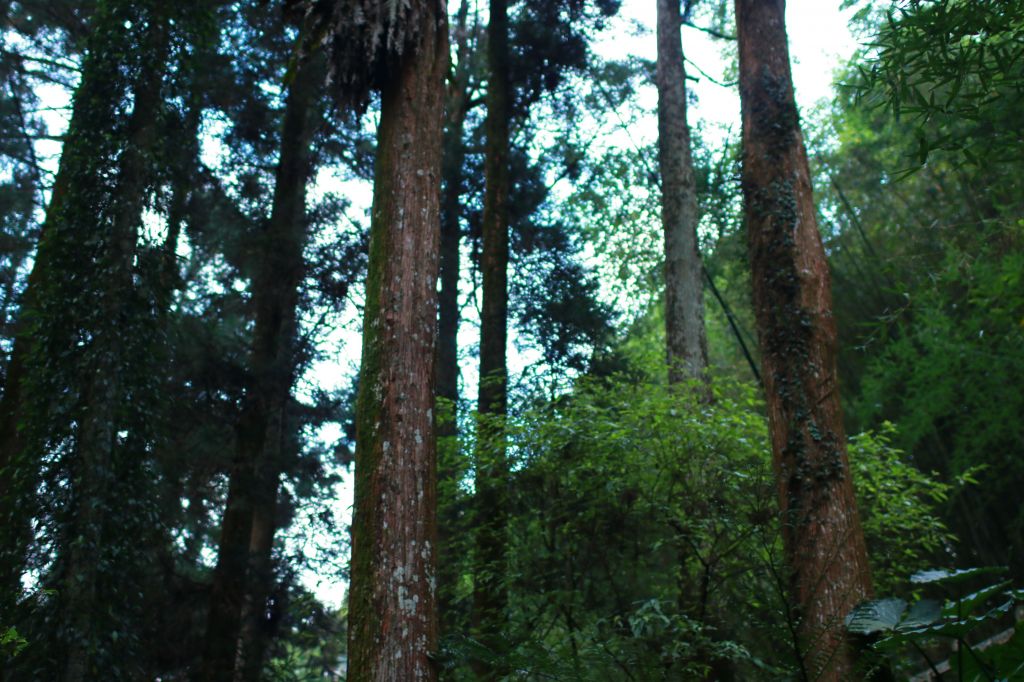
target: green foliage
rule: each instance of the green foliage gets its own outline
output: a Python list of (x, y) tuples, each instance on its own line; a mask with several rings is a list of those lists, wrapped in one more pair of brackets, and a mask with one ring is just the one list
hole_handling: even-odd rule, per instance
[(346, 622), (347, 614), (344, 609), (336, 611), (326, 609), (310, 594), (298, 588), (293, 598), (288, 603), (283, 631), (275, 643), (273, 655), (265, 668), (263, 679), (269, 682), (312, 682), (322, 680), (340, 680), (346, 645)]
[(905, 453), (892, 445), (896, 432), (895, 426), (885, 421), (879, 433), (865, 432), (849, 439), (849, 458), (861, 514), (861, 523), (868, 541), (868, 550), (874, 584), (878, 592), (890, 593), (896, 590), (905, 575), (933, 563), (936, 558), (947, 553), (954, 539), (936, 511), (948, 500), (952, 486), (938, 481), (936, 473), (926, 474), (912, 464)]
[[(511, 521), (514, 558), (512, 589), (523, 622), (547, 621), (552, 632), (540, 642), (557, 656), (586, 666), (584, 653), (601, 658), (607, 675), (622, 658), (644, 679), (692, 675), (714, 663), (722, 653), (741, 651), (724, 645), (736, 623), (727, 623), (758, 569), (748, 559), (761, 553), (760, 544), (772, 523), (774, 498), (766, 454), (764, 425), (752, 396), (741, 389), (734, 399), (721, 394), (714, 406), (702, 406), (691, 391), (622, 380), (582, 382), (572, 397), (529, 413), (513, 426), (513, 448), (521, 465), (515, 489), (521, 491), (516, 507), (522, 514)], [(682, 641), (684, 633), (703, 635)]]
[[(846, 618), (847, 629), (852, 633), (872, 638), (872, 646), (876, 651), (894, 655), (912, 650), (924, 660), (930, 670), (941, 676), (940, 667), (934, 659), (936, 653), (949, 655), (948, 666), (960, 681), (1001, 680), (1018, 679), (1024, 672), (1024, 637), (1012, 615), (1014, 606), (1024, 598), (1024, 592), (1010, 588), (1011, 582), (1007, 580), (985, 585), (970, 593), (963, 592), (966, 586), (988, 576), (1005, 574), (1006, 568), (987, 568), (959, 570), (931, 570), (915, 573), (909, 580), (918, 589), (927, 589), (941, 595), (943, 599), (921, 598), (909, 604), (901, 599), (886, 598), (867, 602), (856, 607)], [(895, 666), (914, 673), (913, 666), (918, 665), (915, 657), (893, 660)]]
[[(648, 372), (633, 364), (631, 374), (580, 378), (569, 395), (527, 404), (504, 424), (512, 465), (509, 530), (509, 623), (502, 652), (456, 634), (446, 640), (439, 658), (449, 679), (470, 679), (466, 661), (498, 659), (510, 663), (514, 679), (617, 679), (627, 669), (637, 680), (688, 679), (714, 674), (785, 676), (792, 647), (786, 619), (786, 593), (774, 478), (763, 408), (754, 387), (716, 381), (714, 403), (704, 404), (692, 387), (671, 388), (659, 379), (661, 358), (652, 355)], [(915, 468), (889, 441), (896, 431), (890, 425), (880, 434), (865, 433), (850, 440), (854, 479), (875, 571), (886, 591), (897, 581), (892, 576), (923, 568), (944, 551), (950, 535), (935, 513), (949, 490)], [(468, 560), (463, 556), (457, 602), (466, 603), (472, 585)], [(473, 529), (473, 518), (462, 515), (459, 528)]]
[(8, 661), (15, 658), (28, 644), (24, 637), (20, 635), (15, 627), (11, 626), (3, 630), (0, 634), (0, 661)]
[(977, 476), (981, 485), (951, 489), (951, 502), (979, 505), (990, 520), (980, 522), (984, 527), (1001, 529), (1011, 554), (988, 555), (1019, 564), (1024, 530), (1020, 481), (1024, 480), (1020, 457), (1005, 456), (1023, 436), (1018, 416), (1024, 408), (1018, 385), (1024, 378), (1024, 328), (1019, 324), (1024, 315), (1024, 290), (1016, 285), (1024, 271), (1021, 248), (1011, 245), (1020, 238), (1004, 232), (1001, 246), (977, 245), (971, 253), (948, 244), (942, 264), (908, 303), (904, 319), (867, 368), (855, 409), (864, 418), (890, 417), (899, 420), (902, 436), (899, 441), (914, 452), (923, 451), (917, 460), (942, 472), (950, 484), (965, 476)]
[[(819, 193), (833, 271), (835, 310), (842, 342), (839, 363), (851, 431), (883, 428), (886, 420), (900, 425), (891, 442), (906, 453), (909, 465), (934, 473), (947, 488), (938, 514), (960, 541), (954, 556), (963, 563), (1008, 563), (1016, 577), (1024, 565), (1023, 471), (1020, 461), (1022, 395), (1017, 387), (1024, 379), (1022, 278), (1024, 269), (1019, 176), (1024, 166), (1013, 122), (1020, 85), (1020, 59), (1005, 64), (1005, 51), (1019, 52), (1021, 45), (999, 42), (1020, 32), (1016, 3), (946, 1), (900, 2), (893, 20), (878, 28), (878, 44), (855, 59), (844, 79), (858, 96), (842, 91), (820, 136), (831, 142), (819, 144)], [(897, 102), (905, 115), (895, 120), (885, 108), (868, 106), (875, 101)], [(923, 139), (928, 158), (909, 158)], [(922, 98), (898, 91), (919, 89)]]
[(867, 94), (888, 102), (896, 116), (907, 115), (915, 125), (917, 164), (923, 164), (934, 149), (959, 151), (966, 160), (978, 164), (1000, 161), (1018, 162), (1022, 147), (1016, 128), (1024, 94), (1024, 4), (1016, 0), (904, 0), (893, 3), (886, 21), (870, 45), (870, 61), (861, 68)]

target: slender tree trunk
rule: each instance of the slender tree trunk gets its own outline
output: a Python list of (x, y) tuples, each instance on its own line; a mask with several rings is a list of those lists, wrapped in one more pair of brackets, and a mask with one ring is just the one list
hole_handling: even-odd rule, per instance
[(753, 300), (758, 326), (769, 421), (782, 516), (784, 545), (790, 572), (792, 605), (799, 620), (804, 675), (817, 680), (855, 680), (855, 655), (844, 639), (844, 616), (870, 593), (869, 567), (850, 477), (836, 372), (836, 330), (832, 312), (829, 271), (817, 225), (806, 156), (793, 93), (782, 0), (736, 0), (740, 55), (740, 85), (743, 127), (743, 188), (753, 286)]
[(313, 109), (318, 84), (324, 80), (320, 60), (302, 66), (296, 75), (286, 107), (280, 159), (276, 177), (274, 201), (269, 227), (262, 239), (263, 267), (253, 292), (257, 310), (254, 368), (258, 391), (265, 396), (258, 400), (261, 420), (259, 427), (266, 433), (262, 452), (256, 454), (256, 488), (250, 537), (247, 591), (243, 612), (238, 679), (247, 682), (259, 681), (269, 637), (264, 616), (274, 582), (271, 554), (277, 527), (277, 509), (279, 481), (294, 433), (288, 410), (297, 367), (296, 339), (299, 288), (305, 269), (303, 253), (307, 240), (305, 203), (307, 182), (312, 170), (310, 146), (314, 129)]
[(690, 131), (687, 120), (685, 72), (680, 31), (681, 27), (680, 0), (657, 0), (657, 64), (659, 155), (661, 179), (665, 259), (665, 306), (666, 344), (669, 378), (671, 384), (690, 379), (706, 379), (707, 359), (707, 344), (704, 323), (702, 273), (697, 234), (699, 216), (692, 156)]
[[(508, 470), (503, 422), (507, 409), (507, 370), (506, 366), (509, 240), (508, 230), (510, 89), (508, 71), (508, 0), (491, 0), (487, 40), (488, 76), (485, 165), (485, 192), (483, 212), (481, 268), (483, 278), (480, 353), (480, 379), (478, 401), (479, 422), (476, 470), (476, 565), (474, 573), (473, 624), (477, 638), (497, 654), (506, 622), (507, 592), (507, 498)], [(493, 662), (476, 661), (475, 668), (480, 679), (495, 679), (502, 669)]]
[(350, 682), (389, 682), (393, 680), (435, 680), (438, 674), (429, 656), (436, 649), (438, 625), (435, 598), (436, 496), (436, 447), (433, 410), (435, 398), (434, 354), (437, 329), (437, 281), (439, 269), (439, 203), (444, 105), (444, 79), (449, 61), (445, 3), (423, 2), (424, 15), (418, 48), (405, 51), (382, 92), (364, 320), (362, 361), (356, 417), (357, 434), (348, 644)]
[(208, 682), (259, 679), (266, 644), (262, 619), (273, 582), (271, 555), (276, 527), (276, 506), (288, 421), (286, 413), (295, 374), (296, 305), (304, 269), (303, 251), (306, 243), (305, 202), (307, 181), (311, 170), (310, 142), (313, 131), (311, 113), (320, 67), (313, 63), (301, 66), (288, 93), (271, 216), (256, 245), (261, 258), (252, 285), (255, 311), (254, 341), (251, 356), (251, 379), (238, 429), (238, 437), (212, 590), (202, 676)]
[(249, 543), (251, 532), (254, 478), (253, 461), (245, 459), (246, 455), (261, 447), (263, 442), (254, 442), (255, 429), (247, 423), (239, 425), (234, 459), (230, 470), (228, 491), (218, 546), (218, 559), (211, 586), (207, 618), (205, 646), (198, 679), (207, 682), (227, 682), (232, 680), (241, 624), (241, 615), (244, 596)]
[[(446, 108), (447, 114), (443, 150), (441, 216), (439, 317), (437, 347), (437, 396), (454, 404), (458, 398), (458, 379), (459, 373), (457, 335), (459, 323), (458, 290), (460, 271), (461, 199), (464, 188), (463, 170), (466, 154), (463, 136), (468, 104), (468, 49), (467, 28), (468, 0), (463, 0), (458, 15), (455, 31), (458, 59), (456, 70), (449, 84)], [(456, 424), (452, 421), (438, 424), (438, 437), (457, 435)]]
[(441, 212), (439, 313), (436, 370), (437, 395), (445, 404), (437, 408), (438, 464), (438, 584), (437, 593), (440, 631), (442, 636), (455, 632), (458, 620), (453, 598), (459, 578), (460, 558), (453, 545), (461, 531), (456, 507), (458, 494), (461, 452), (453, 439), (458, 436), (457, 415), (459, 366), (458, 361), (458, 334), (459, 322), (458, 289), (460, 277), (461, 198), (464, 187), (463, 172), (466, 154), (463, 138), (469, 91), (469, 45), (467, 27), (469, 0), (463, 0), (458, 13), (454, 34), (456, 42), (457, 65), (449, 84), (447, 104), (447, 123), (444, 136)]
[[(197, 173), (199, 158), (199, 135), (203, 109), (200, 94), (194, 90), (190, 94), (187, 109), (182, 120), (171, 134), (182, 136), (169, 144), (168, 152), (173, 161), (171, 184), (171, 196), (167, 219), (167, 234), (163, 246), (160, 280), (161, 311), (165, 316), (169, 312), (174, 293), (182, 284), (177, 252), (182, 231), (188, 219), (190, 201), (198, 182)], [(192, 78), (200, 66), (190, 64)]]

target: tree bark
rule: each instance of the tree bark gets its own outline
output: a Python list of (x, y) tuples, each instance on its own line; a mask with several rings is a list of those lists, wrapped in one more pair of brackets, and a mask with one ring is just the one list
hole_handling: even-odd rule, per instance
[(706, 379), (707, 359), (707, 344), (704, 323), (702, 273), (697, 234), (699, 216), (692, 156), (690, 131), (687, 121), (685, 70), (680, 32), (681, 27), (680, 0), (657, 0), (657, 65), (659, 156), (661, 179), (665, 266), (665, 316), (669, 383), (679, 383), (688, 379)]
[[(508, 469), (503, 423), (507, 409), (507, 371), (506, 367), (509, 240), (508, 228), (510, 88), (508, 70), (508, 0), (491, 0), (487, 39), (488, 76), (485, 164), (485, 190), (482, 225), (482, 297), (478, 409), (479, 415), (476, 472), (476, 560), (473, 596), (473, 624), (476, 637), (497, 655), (506, 621), (507, 593), (507, 501)], [(496, 657), (491, 661), (476, 661), (474, 667), (480, 679), (495, 679), (502, 673)]]
[(737, 0), (743, 137), (743, 189), (754, 304), (760, 341), (775, 473), (777, 477), (785, 552), (789, 564), (792, 607), (799, 620), (800, 658), (805, 677), (818, 680), (855, 680), (855, 653), (845, 642), (844, 616), (870, 593), (869, 566), (850, 477), (835, 365), (837, 341), (832, 309), (829, 271), (816, 221), (809, 172), (793, 91), (784, 18), (784, 0)]
[(447, 116), (443, 149), (440, 254), (440, 283), (436, 373), (437, 395), (444, 403), (435, 410), (438, 417), (437, 434), (440, 444), (448, 440), (448, 447), (440, 446), (438, 454), (438, 584), (437, 595), (441, 636), (455, 632), (457, 621), (454, 596), (459, 577), (459, 556), (450, 545), (458, 534), (459, 518), (455, 507), (459, 482), (458, 477), (463, 468), (459, 466), (460, 452), (458, 446), (450, 441), (458, 436), (457, 417), (459, 367), (458, 362), (458, 334), (459, 322), (458, 289), (460, 277), (461, 198), (464, 188), (464, 168), (466, 153), (463, 137), (469, 97), (469, 45), (467, 25), (469, 0), (462, 0), (454, 32), (456, 43), (457, 65), (448, 85)]
[(429, 657), (436, 648), (438, 624), (435, 603), (436, 493), (436, 447), (433, 410), (435, 397), (434, 356), (437, 327), (437, 280), (439, 268), (439, 204), (445, 75), (449, 61), (445, 4), (422, 0), (425, 17), (418, 47), (403, 52), (382, 92), (364, 320), (362, 361), (356, 416), (357, 437), (348, 642), (348, 681), (435, 680), (438, 673)]
[(271, 555), (277, 522), (276, 513), (278, 489), (288, 431), (287, 408), (296, 371), (295, 339), (299, 288), (305, 269), (303, 253), (307, 238), (305, 215), (306, 184), (311, 170), (310, 144), (313, 131), (311, 115), (320, 67), (316, 64), (301, 64), (287, 97), (270, 221), (258, 238), (256, 251), (261, 255), (252, 286), (255, 321), (251, 363), (251, 378), (238, 428), (238, 437), (212, 589), (202, 676), (207, 681), (259, 680), (266, 644), (262, 620), (273, 579)]

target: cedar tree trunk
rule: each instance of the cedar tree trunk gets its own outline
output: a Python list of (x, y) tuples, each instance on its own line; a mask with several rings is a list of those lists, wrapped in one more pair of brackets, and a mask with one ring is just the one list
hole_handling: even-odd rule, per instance
[(665, 306), (666, 344), (669, 378), (672, 384), (688, 379), (704, 379), (707, 366), (707, 343), (705, 335), (701, 261), (697, 241), (698, 208), (689, 129), (687, 122), (685, 73), (680, 31), (681, 25), (680, 0), (657, 0), (657, 66), (659, 157), (661, 180), (665, 259)]
[(435, 598), (436, 492), (436, 447), (433, 410), (435, 398), (434, 359), (437, 324), (437, 282), (439, 267), (439, 204), (445, 76), (449, 62), (445, 3), (422, 1), (417, 9), (423, 13), (419, 43), (403, 52), (382, 89), (364, 321), (362, 360), (356, 416), (357, 435), (348, 640), (349, 682), (390, 682), (394, 680), (435, 680), (438, 673), (429, 656), (436, 649), (438, 625)]
[(832, 309), (829, 271), (817, 225), (806, 156), (793, 91), (782, 0), (737, 0), (743, 135), (743, 187), (754, 305), (760, 342), (771, 439), (782, 515), (784, 547), (789, 567), (792, 608), (798, 620), (799, 652), (805, 678), (820, 680), (856, 679), (854, 652), (845, 642), (844, 616), (870, 593), (869, 567), (850, 476), (835, 365), (837, 338)]

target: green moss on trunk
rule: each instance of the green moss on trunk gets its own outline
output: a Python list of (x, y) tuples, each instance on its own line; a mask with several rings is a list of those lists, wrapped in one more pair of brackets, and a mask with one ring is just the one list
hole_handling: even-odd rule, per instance
[(349, 681), (434, 680), (438, 674), (430, 657), (437, 645), (437, 615), (435, 607), (436, 486), (436, 447), (434, 429), (434, 349), (436, 334), (441, 144), (444, 101), (443, 79), (448, 65), (447, 21), (434, 2), (414, 2), (425, 15), (419, 47), (405, 52), (382, 91), (363, 334), (363, 350), (356, 418), (355, 496), (349, 602)]

